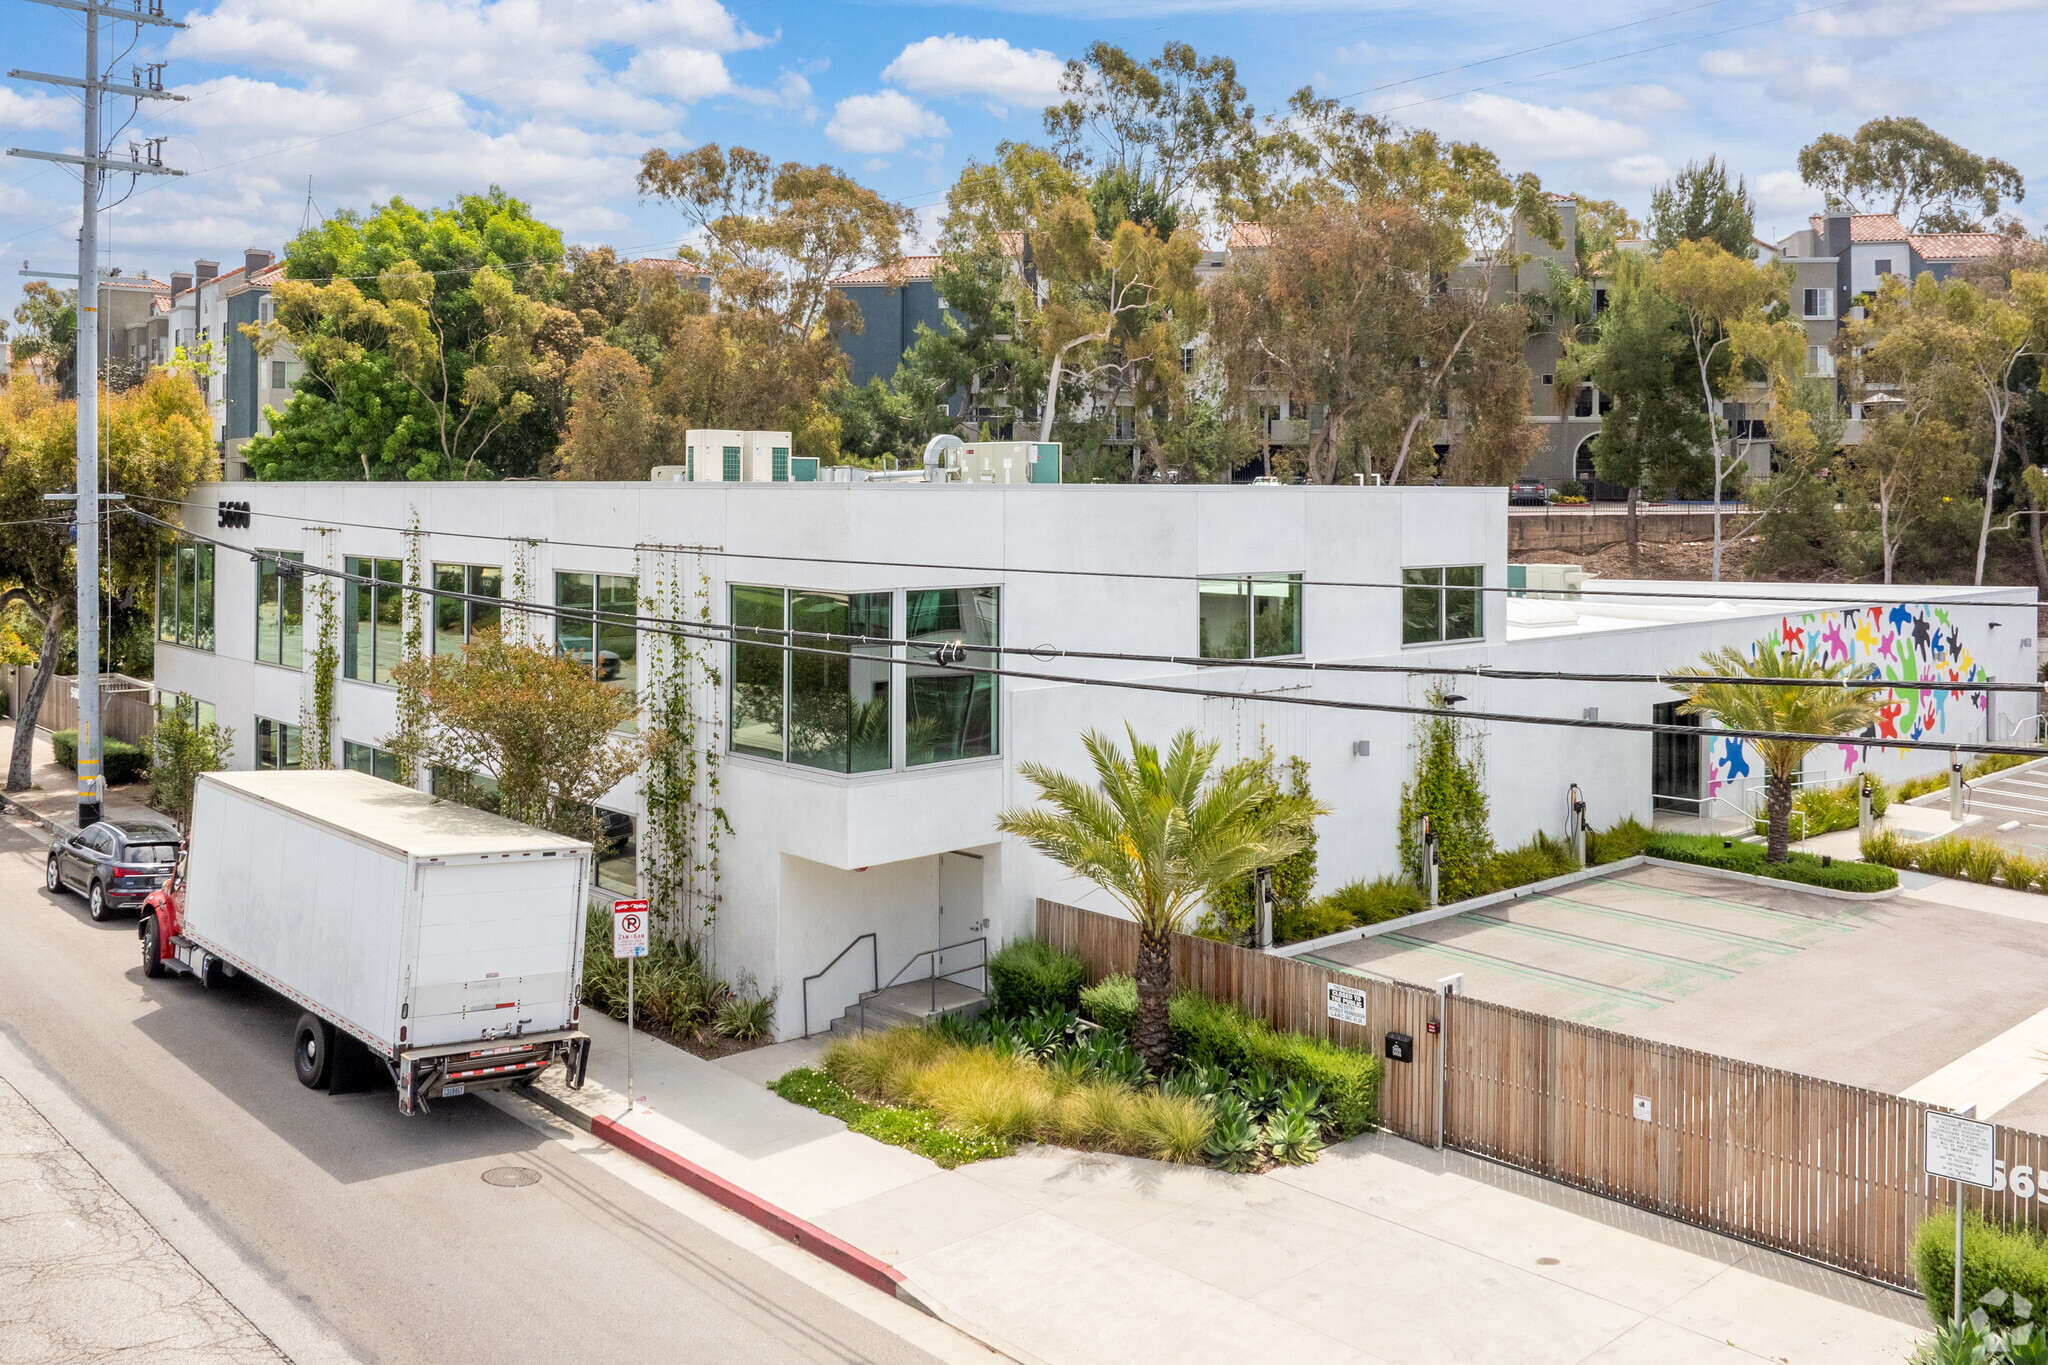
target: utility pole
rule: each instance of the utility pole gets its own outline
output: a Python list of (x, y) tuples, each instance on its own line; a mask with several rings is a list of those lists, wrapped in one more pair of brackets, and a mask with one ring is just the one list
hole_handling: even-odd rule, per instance
[(132, 9), (81, 0), (29, 0), (84, 15), (85, 55), (83, 80), (13, 69), (8, 77), (77, 89), (83, 108), (82, 155), (8, 148), (8, 155), (79, 166), (83, 190), (77, 274), (76, 383), (76, 605), (78, 672), (77, 817), (79, 830), (102, 819), (103, 745), (100, 698), (100, 527), (98, 389), (98, 297), (97, 231), (102, 181), (115, 173), (181, 175), (161, 164), (161, 137), (142, 144), (131, 143), (127, 162), (109, 159), (102, 135), (101, 106), (106, 94), (131, 97), (138, 111), (143, 99), (181, 99), (162, 90), (161, 66), (151, 66), (146, 84), (138, 67), (130, 84), (110, 83), (100, 69), (99, 24), (102, 18), (136, 25), (138, 40), (143, 26), (186, 27), (162, 14), (162, 0), (133, 0)]

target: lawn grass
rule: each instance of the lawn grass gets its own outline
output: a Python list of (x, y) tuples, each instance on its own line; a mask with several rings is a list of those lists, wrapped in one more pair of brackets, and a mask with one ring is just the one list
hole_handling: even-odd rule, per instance
[(844, 1121), (851, 1131), (919, 1153), (947, 1170), (972, 1161), (1009, 1156), (1014, 1150), (1014, 1143), (976, 1133), (963, 1132), (946, 1126), (936, 1112), (922, 1107), (873, 1103), (859, 1098), (824, 1073), (808, 1068), (796, 1068), (768, 1086), (780, 1097)]

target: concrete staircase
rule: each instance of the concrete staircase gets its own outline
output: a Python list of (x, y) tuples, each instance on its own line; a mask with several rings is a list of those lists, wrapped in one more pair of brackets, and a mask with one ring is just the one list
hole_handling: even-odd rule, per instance
[(943, 978), (937, 981), (910, 981), (868, 994), (830, 1024), (829, 1031), (834, 1036), (859, 1036), (863, 1027), (863, 1005), (867, 1031), (881, 1031), (909, 1023), (921, 1024), (940, 1015), (975, 1018), (987, 1007), (988, 998), (983, 992)]

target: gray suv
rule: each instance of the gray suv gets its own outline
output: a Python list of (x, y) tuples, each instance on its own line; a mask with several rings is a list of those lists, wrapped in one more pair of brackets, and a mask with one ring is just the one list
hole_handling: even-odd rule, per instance
[(182, 847), (182, 835), (171, 825), (139, 820), (105, 820), (72, 835), (60, 835), (51, 846), (46, 865), (46, 888), (53, 893), (67, 888), (85, 896), (92, 919), (106, 921), (116, 910), (135, 910), (172, 874)]

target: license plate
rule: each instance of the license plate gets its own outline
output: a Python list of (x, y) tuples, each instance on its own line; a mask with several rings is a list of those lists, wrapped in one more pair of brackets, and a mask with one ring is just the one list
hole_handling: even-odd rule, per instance
[(445, 1086), (441, 1093), (443, 1098), (461, 1095), (465, 1093), (465, 1086), (460, 1084)]

